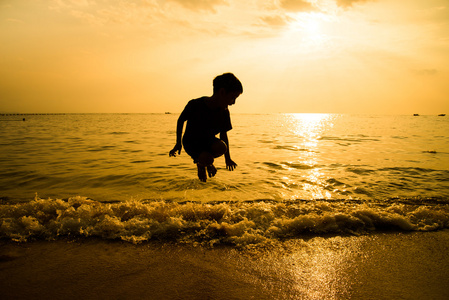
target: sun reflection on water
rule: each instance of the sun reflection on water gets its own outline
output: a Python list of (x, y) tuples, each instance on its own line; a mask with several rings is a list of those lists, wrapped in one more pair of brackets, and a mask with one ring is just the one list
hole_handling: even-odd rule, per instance
[(351, 291), (350, 286), (352, 282), (350, 278), (356, 278), (357, 270), (354, 270), (354, 259), (360, 253), (363, 242), (359, 239), (351, 238), (334, 237), (329, 239), (319, 238), (315, 238), (307, 242), (302, 242), (302, 247), (300, 248), (289, 257), (293, 277), (296, 284), (295, 288), (299, 291), (302, 299), (347, 299), (351, 298)]
[[(299, 165), (303, 166), (302, 185), (301, 191), (297, 196), (301, 197), (305, 193), (316, 199), (331, 198), (332, 194), (328, 191), (324, 189), (326, 185), (326, 179), (320, 167), (320, 140), (325, 130), (332, 127), (335, 115), (327, 114), (287, 114), (289, 129), (291, 133), (289, 142), (293, 142), (295, 148), (302, 149), (296, 157), (291, 157), (294, 161), (289, 162), (290, 165)], [(298, 173), (298, 169), (290, 168), (292, 172)]]
[(329, 124), (329, 122), (333, 119), (331, 114), (287, 114), (291, 119), (292, 124), (296, 125), (295, 131), (299, 135), (310, 140), (315, 140), (320, 137), (320, 135), (323, 131)]

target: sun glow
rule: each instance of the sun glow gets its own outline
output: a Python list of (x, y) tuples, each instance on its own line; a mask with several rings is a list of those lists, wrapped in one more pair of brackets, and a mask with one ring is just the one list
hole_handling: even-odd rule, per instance
[(321, 22), (322, 21), (317, 18), (309, 18), (303, 23), (303, 27), (305, 31), (309, 36), (314, 37), (322, 34), (322, 29)]
[(290, 32), (293, 34), (297, 34), (301, 35), (303, 40), (307, 42), (322, 43), (329, 38), (329, 34), (327, 31), (327, 27), (332, 20), (330, 16), (322, 13), (304, 13), (297, 15), (293, 18), (294, 20), (290, 25)]

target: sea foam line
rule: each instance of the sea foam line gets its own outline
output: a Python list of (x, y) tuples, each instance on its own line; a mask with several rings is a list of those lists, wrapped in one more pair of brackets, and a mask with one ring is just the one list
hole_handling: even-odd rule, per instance
[(61, 237), (77, 238), (84, 237), (96, 237), (104, 239), (119, 239), (135, 243), (153, 240), (161, 240), (212, 245), (219, 244), (230, 244), (238, 246), (269, 243), (290, 238), (298, 238), (329, 234), (353, 234), (358, 235), (378, 231), (392, 230), (397, 231), (429, 231), (449, 228), (449, 204), (415, 204), (379, 202), (375, 203), (342, 201), (287, 201), (281, 202), (269, 201), (233, 202), (205, 203), (193, 202), (180, 203), (163, 201), (132, 201), (112, 203), (104, 203), (81, 197), (74, 197), (67, 200), (53, 199), (36, 199), (26, 203), (0, 205), (0, 238), (20, 242), (38, 239), (52, 240)]

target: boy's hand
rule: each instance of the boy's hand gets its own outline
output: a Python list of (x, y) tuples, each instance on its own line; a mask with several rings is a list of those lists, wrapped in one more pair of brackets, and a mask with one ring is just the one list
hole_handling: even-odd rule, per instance
[(179, 156), (180, 155), (182, 147), (182, 145), (180, 144), (176, 144), (174, 148), (169, 152), (169, 157), (176, 157), (176, 153), (177, 151)]
[(237, 166), (237, 164), (229, 158), (230, 159), (226, 159), (226, 167), (229, 171), (233, 171)]

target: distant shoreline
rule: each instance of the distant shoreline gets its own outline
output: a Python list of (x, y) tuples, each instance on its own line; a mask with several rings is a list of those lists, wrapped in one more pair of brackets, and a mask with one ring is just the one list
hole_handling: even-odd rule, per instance
[(33, 115), (67, 115), (67, 113), (0, 113), (0, 116), (16, 116)]
[[(145, 114), (174, 115), (179, 114), (179, 112), (133, 112), (129, 113), (125, 112), (114, 112), (110, 113), (104, 112), (85, 112), (63, 113), (11, 113), (1, 112), (0, 116), (26, 116), (49, 115), (98, 115), (100, 114), (105, 115), (105, 114), (109, 115), (113, 114), (122, 115), (134, 115), (132, 114), (139, 115)], [(332, 113), (310, 113), (306, 112), (302, 113), (284, 112), (278, 112), (274, 113), (234, 113), (232, 114), (255, 115), (269, 115), (273, 114), (290, 115), (290, 114), (297, 115), (295, 114), (304, 115), (314, 114), (321, 115), (321, 114), (328, 115), (372, 115), (370, 114)], [(423, 114), (425, 115), (417, 114), (393, 114), (391, 115), (387, 114), (387, 116), (421, 116), (425, 117), (430, 116), (438, 116), (443, 117), (447, 114)], [(380, 114), (373, 114), (373, 116), (384, 116), (386, 115)]]

